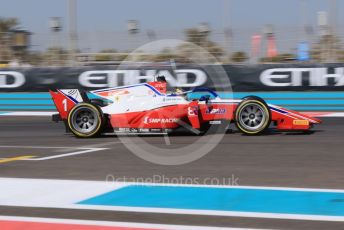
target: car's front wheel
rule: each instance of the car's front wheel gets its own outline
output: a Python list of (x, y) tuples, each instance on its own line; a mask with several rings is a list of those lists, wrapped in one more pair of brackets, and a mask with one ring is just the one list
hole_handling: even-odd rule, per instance
[(261, 134), (266, 131), (269, 126), (271, 122), (271, 113), (266, 103), (261, 99), (254, 97), (248, 97), (243, 100), (238, 106), (235, 112), (235, 120), (237, 128), (243, 133), (249, 135), (257, 135)]
[(104, 122), (104, 118), (101, 110), (95, 105), (87, 103), (81, 103), (73, 107), (68, 116), (68, 126), (71, 131), (75, 136), (80, 137), (93, 137), (98, 135), (101, 133)]

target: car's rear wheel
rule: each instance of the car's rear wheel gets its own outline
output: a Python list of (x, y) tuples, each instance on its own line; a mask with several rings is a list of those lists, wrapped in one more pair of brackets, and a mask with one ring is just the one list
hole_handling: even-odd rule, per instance
[(100, 134), (102, 130), (104, 123), (104, 118), (101, 110), (95, 105), (87, 103), (81, 103), (72, 108), (68, 116), (68, 126), (71, 131), (75, 136), (80, 137), (94, 137)]
[(254, 97), (248, 97), (243, 100), (238, 106), (235, 112), (235, 120), (237, 128), (243, 133), (249, 135), (257, 135), (261, 134), (265, 132), (269, 126), (271, 122), (271, 113), (266, 103), (262, 99)]

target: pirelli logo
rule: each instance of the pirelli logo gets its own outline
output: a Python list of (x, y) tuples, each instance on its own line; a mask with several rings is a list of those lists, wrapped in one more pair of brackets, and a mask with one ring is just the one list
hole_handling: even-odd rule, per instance
[(309, 121), (307, 120), (293, 120), (293, 125), (309, 125)]

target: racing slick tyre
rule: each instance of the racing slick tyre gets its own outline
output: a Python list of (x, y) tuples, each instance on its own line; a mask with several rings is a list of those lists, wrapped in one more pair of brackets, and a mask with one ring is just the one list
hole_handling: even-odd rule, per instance
[(104, 125), (104, 117), (102, 112), (98, 106), (88, 103), (81, 103), (73, 107), (68, 116), (67, 122), (70, 130), (75, 136), (84, 138), (89, 137), (93, 137), (98, 136), (101, 132)]
[(235, 122), (238, 129), (243, 133), (247, 135), (257, 135), (261, 134), (265, 132), (269, 126), (271, 122), (271, 112), (268, 106), (263, 99), (254, 96), (250, 96), (243, 99), (236, 109), (235, 114)]

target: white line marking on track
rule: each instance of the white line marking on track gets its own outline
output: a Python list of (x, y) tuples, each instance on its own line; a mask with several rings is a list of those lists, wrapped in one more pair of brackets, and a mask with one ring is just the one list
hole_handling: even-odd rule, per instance
[(321, 115), (318, 116), (320, 117), (344, 117), (344, 112), (338, 112), (336, 113), (332, 113)]
[(108, 149), (106, 148), (90, 148), (86, 150), (84, 150), (73, 152), (62, 154), (52, 156), (37, 158), (30, 158), (24, 160), (36, 161), (47, 160), (59, 158), (65, 157), (78, 155), (86, 153), (94, 152)]
[[(331, 221), (344, 222), (344, 216), (316, 215), (292, 214), (255, 212), (223, 211), (164, 208), (134, 207), (127, 207), (77, 204), (77, 203), (89, 198), (130, 185), (138, 185), (134, 183), (124, 182), (90, 181), (72, 180), (27, 179), (17, 178), (0, 178), (1, 189), (0, 192), (0, 205), (5, 206), (37, 207), (46, 208), (82, 209), (87, 210), (99, 210), (120, 211), (133, 212), (156, 213), (181, 214), (219, 216), (247, 217), (254, 218), (289, 219), (319, 221)], [(152, 186), (171, 186), (204, 187), (231, 188), (236, 188), (259, 189), (270, 190), (303, 191), (330, 192), (339, 192), (344, 193), (344, 190), (336, 189), (295, 188), (283, 187), (249, 186), (235, 186), (209, 185), (169, 184), (141, 183), (141, 185)]]
[(78, 202), (85, 199), (123, 187), (125, 185), (108, 183), (104, 181), (93, 181), (71, 180), (38, 179), (8, 178), (0, 178), (1, 189), (0, 190), (0, 205), (11, 206), (23, 206), (32, 207), (34, 206), (39, 207), (43, 205), (48, 206), (71, 204)]
[[(68, 153), (60, 154), (55, 155), (51, 156), (37, 158), (33, 158), (21, 159), (21, 161), (38, 161), (47, 160), (65, 157), (78, 155), (87, 153), (99, 151), (109, 149), (107, 148), (100, 148), (80, 147), (61, 147), (43, 146), (0, 146), (0, 148), (4, 148), (31, 149), (74, 149), (78, 151), (73, 151)], [(1, 159), (6, 159), (4, 158), (0, 158)]]
[(271, 190), (294, 191), (317, 192), (327, 192), (340, 193), (344, 193), (344, 189), (338, 189), (316, 188), (289, 187), (267, 186), (261, 186), (239, 185), (218, 185), (196, 184), (185, 184), (163, 183), (136, 183), (132, 182), (114, 181), (103, 181), (81, 180), (55, 179), (45, 179), (27, 178), (5, 177), (0, 177), (0, 182), (3, 180), (13, 182), (17, 181), (20, 185), (20, 181), (22, 180), (29, 183), (56, 183), (54, 182), (62, 183), (66, 182), (67, 183), (83, 183), (100, 185), (102, 184), (113, 185), (117, 186), (118, 185), (124, 186), (131, 185), (154, 186), (160, 186), (189, 187), (194, 187), (217, 188), (233, 188), (254, 189)]
[(57, 111), (53, 112), (36, 111), (22, 111), (18, 112), (7, 112), (3, 114), (0, 114), (0, 116), (50, 116), (57, 113)]
[[(59, 224), (63, 224), (86, 225), (106, 227), (116, 227), (139, 228), (161, 229), (170, 230), (196, 230), (194, 229), (201, 230), (226, 230), (224, 229), (238, 230), (249, 229), (247, 228), (236, 228), (220, 227), (198, 226), (176, 225), (159, 224), (147, 223), (129, 222), (107, 221), (88, 220), (72, 219), (64, 219), (50, 218), (30, 217), (8, 216), (0, 216), (0, 221), (10, 221), (44, 223)], [(251, 229), (253, 228), (248, 228)]]
[(109, 141), (111, 142), (107, 142), (95, 144), (83, 146), (83, 147), (88, 148), (94, 148), (108, 146), (118, 144), (122, 143), (121, 142), (115, 141)]

